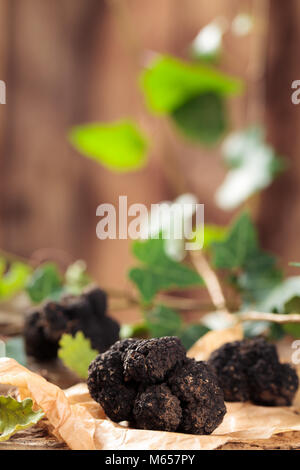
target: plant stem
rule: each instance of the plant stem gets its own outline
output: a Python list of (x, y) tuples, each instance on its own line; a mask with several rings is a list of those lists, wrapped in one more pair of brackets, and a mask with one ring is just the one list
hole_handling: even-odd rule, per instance
[(230, 313), (227, 307), (225, 297), (219, 280), (216, 274), (211, 267), (202, 252), (203, 251), (197, 251), (193, 252), (190, 252), (192, 261), (197, 271), (203, 279), (206, 285), (208, 291), (210, 295), (212, 301), (215, 307), (218, 312), (223, 312), (229, 317), (231, 321), (235, 321), (234, 314)]
[(261, 312), (253, 311), (247, 312), (239, 313), (235, 315), (240, 322), (245, 321), (267, 321), (276, 323), (280, 324), (295, 323), (300, 323), (300, 314), (293, 313), (291, 314), (277, 314)]

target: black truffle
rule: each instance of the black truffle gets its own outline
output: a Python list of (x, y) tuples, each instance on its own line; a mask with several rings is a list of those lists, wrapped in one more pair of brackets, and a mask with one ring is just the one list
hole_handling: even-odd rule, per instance
[(221, 422), (226, 411), (222, 391), (213, 372), (207, 364), (188, 359), (183, 346), (177, 337), (164, 337), (147, 340), (139, 340), (129, 339), (117, 342), (106, 352), (98, 356), (91, 364), (89, 368), (88, 388), (92, 397), (102, 405), (108, 417), (117, 422), (126, 420), (138, 428), (155, 430), (178, 431), (197, 434), (210, 434)]
[(162, 338), (153, 338), (149, 340), (142, 340), (132, 345), (128, 348), (124, 358), (124, 373), (127, 380), (133, 379), (145, 383), (155, 383), (163, 381), (168, 371), (169, 371), (178, 364), (183, 364), (186, 358), (186, 352), (180, 340), (176, 337), (164, 337)]
[(168, 379), (168, 384), (173, 394), (180, 399), (183, 415), (179, 430), (187, 433), (198, 434), (211, 434), (216, 427), (221, 423), (226, 412), (223, 393), (218, 384), (218, 381), (213, 370), (204, 362), (189, 359), (182, 367), (177, 367)]
[(26, 351), (28, 355), (32, 356), (41, 361), (56, 358), (60, 339), (63, 333), (68, 333), (74, 335), (77, 331), (82, 331), (86, 337), (91, 340), (92, 347), (100, 352), (107, 350), (119, 337), (119, 326), (117, 322), (106, 315), (106, 310), (107, 306), (106, 295), (101, 289), (95, 288), (79, 296), (65, 296), (58, 302), (49, 301), (44, 304), (37, 310), (26, 316), (25, 323), (24, 332)]
[(287, 406), (291, 405), (296, 392), (298, 388), (298, 377), (293, 367), (288, 364), (280, 364), (275, 346), (267, 342), (262, 337), (252, 339), (248, 339), (227, 343), (212, 353), (208, 362), (214, 369), (216, 373), (226, 401), (245, 401), (249, 400), (258, 405), (273, 406)]
[[(132, 419), (132, 408), (137, 392), (134, 384), (125, 383), (123, 376), (123, 368), (122, 353), (120, 349), (110, 350), (100, 355), (89, 365), (88, 387), (91, 395), (94, 400), (101, 404), (105, 412), (113, 421), (118, 422)], [(118, 342), (120, 347), (123, 342)]]
[(173, 394), (166, 384), (161, 384), (157, 385), (151, 385), (138, 395), (134, 403), (133, 414), (136, 427), (143, 429), (147, 429), (171, 431), (176, 431), (180, 424), (182, 417), (182, 411), (179, 399)]

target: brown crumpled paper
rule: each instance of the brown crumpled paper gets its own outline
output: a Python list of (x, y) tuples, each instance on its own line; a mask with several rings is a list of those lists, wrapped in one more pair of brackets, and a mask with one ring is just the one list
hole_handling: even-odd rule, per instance
[[(300, 431), (300, 401), (298, 396), (293, 407), (259, 407), (249, 403), (227, 403), (227, 412), (221, 425), (210, 436), (201, 436), (167, 432), (130, 429), (124, 425), (114, 423), (107, 419), (101, 407), (91, 399), (85, 384), (79, 384), (65, 391), (50, 383), (40, 376), (28, 370), (12, 359), (2, 358), (0, 362), (0, 383), (13, 385), (18, 387), (21, 398), (30, 397), (34, 400), (35, 404), (43, 409), (52, 427), (55, 435), (66, 442), (71, 449), (82, 450), (192, 450), (215, 449), (229, 441), (239, 441), (261, 439), (268, 439), (274, 434), (292, 431)], [(198, 341), (189, 352), (190, 356), (201, 360), (206, 359), (213, 350), (225, 342), (240, 339), (242, 335), (241, 327), (237, 326), (227, 330), (210, 332)]]

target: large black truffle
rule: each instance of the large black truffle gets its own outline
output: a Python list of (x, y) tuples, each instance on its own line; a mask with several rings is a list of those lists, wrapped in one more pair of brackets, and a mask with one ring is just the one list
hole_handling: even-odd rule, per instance
[(214, 369), (216, 373), (226, 401), (245, 401), (249, 400), (258, 405), (273, 406), (290, 406), (298, 388), (298, 377), (296, 372), (293, 367), (288, 364), (280, 364), (275, 346), (269, 343), (261, 337), (252, 339), (246, 339), (225, 344), (212, 353), (208, 362)]
[(205, 362), (197, 362), (186, 357), (185, 349), (177, 337), (165, 337), (146, 340), (129, 339), (117, 342), (106, 352), (98, 356), (91, 364), (89, 368), (88, 387), (91, 395), (103, 408), (109, 418), (116, 422), (127, 420), (136, 428), (171, 431), (178, 431), (197, 434), (209, 434), (221, 423), (226, 410), (223, 397), (223, 393), (218, 384), (217, 379), (212, 369)]
[(105, 292), (98, 288), (94, 288), (79, 296), (65, 296), (59, 302), (49, 301), (44, 304), (37, 310), (28, 314), (25, 320), (24, 334), (26, 351), (28, 355), (32, 356), (41, 361), (56, 358), (59, 345), (59, 340), (64, 333), (75, 334), (79, 331), (83, 332), (85, 336), (91, 340), (92, 347), (100, 352), (107, 350), (119, 337), (119, 326), (117, 322), (106, 315), (107, 301)]

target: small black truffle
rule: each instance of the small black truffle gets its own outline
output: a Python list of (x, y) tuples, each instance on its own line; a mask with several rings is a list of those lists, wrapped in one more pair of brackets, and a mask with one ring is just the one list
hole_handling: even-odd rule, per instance
[(183, 364), (186, 358), (186, 351), (181, 342), (177, 337), (165, 337), (161, 338), (154, 338), (147, 340), (142, 340), (132, 345), (130, 345), (124, 357), (124, 373), (127, 380), (133, 379), (145, 383), (156, 383), (164, 380), (167, 373), (175, 366)]
[(109, 418), (117, 422), (125, 420), (130, 422), (135, 427), (145, 429), (175, 431), (198, 434), (210, 434), (221, 422), (226, 411), (222, 392), (212, 369), (205, 362), (197, 362), (186, 357), (185, 349), (177, 337), (164, 337), (147, 340), (127, 339), (116, 343), (107, 351), (96, 358), (89, 367), (88, 387), (91, 395), (103, 408)]
[[(94, 400), (101, 404), (105, 412), (113, 421), (118, 422), (132, 419), (132, 411), (133, 405), (137, 392), (136, 388), (134, 384), (125, 383), (123, 375), (123, 370), (122, 351), (119, 349), (111, 350), (99, 355), (91, 364), (89, 368), (88, 387), (91, 395)], [(118, 342), (120, 347), (122, 342)]]
[(226, 408), (224, 402), (224, 396), (214, 372), (205, 362), (197, 361), (193, 359), (189, 359), (182, 367), (177, 367), (168, 379), (168, 384), (173, 394), (180, 399), (183, 415), (179, 430), (187, 433), (198, 434), (211, 434), (216, 427), (221, 423), (226, 412)]
[(107, 350), (119, 337), (119, 326), (117, 322), (106, 315), (107, 303), (105, 292), (98, 288), (94, 288), (89, 291), (79, 296), (65, 296), (59, 302), (49, 301), (44, 304), (37, 310), (28, 314), (25, 320), (24, 333), (26, 351), (28, 355), (32, 356), (41, 361), (53, 359), (57, 356), (60, 338), (65, 332), (74, 335), (79, 331), (83, 332), (85, 336), (91, 340), (92, 347), (100, 352)]
[(136, 427), (143, 429), (148, 429), (170, 431), (176, 431), (180, 424), (182, 417), (182, 411), (179, 399), (173, 394), (166, 384), (161, 384), (157, 385), (151, 385), (138, 395), (134, 403), (133, 414)]
[(208, 362), (214, 368), (224, 395), (226, 401), (251, 401), (255, 404), (269, 406), (290, 406), (298, 388), (298, 377), (296, 372), (293, 367), (288, 364), (280, 364), (276, 347), (260, 337), (252, 339), (248, 339), (227, 343), (212, 353)]

